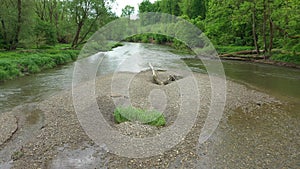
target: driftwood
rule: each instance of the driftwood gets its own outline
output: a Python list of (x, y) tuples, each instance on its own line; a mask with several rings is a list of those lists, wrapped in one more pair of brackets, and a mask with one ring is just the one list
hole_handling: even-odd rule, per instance
[(164, 81), (162, 80), (158, 77), (158, 73), (156, 72), (154, 68), (151, 64), (150, 62), (149, 65), (149, 66), (152, 71), (152, 74), (153, 80), (156, 84), (161, 85), (166, 85), (172, 82), (173, 81), (179, 80), (181, 77), (176, 75), (169, 75), (167, 79), (167, 80)]

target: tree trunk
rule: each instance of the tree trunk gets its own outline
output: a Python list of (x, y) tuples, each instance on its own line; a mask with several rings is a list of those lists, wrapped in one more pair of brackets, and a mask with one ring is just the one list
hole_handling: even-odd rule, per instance
[(264, 51), (264, 55), (266, 60), (266, 53), (268, 52), (267, 45), (266, 29), (267, 20), (266, 7), (266, 0), (264, 0), (263, 3), (263, 35)]
[(23, 0), (18, 0), (17, 5), (18, 12), (17, 21), (17, 25), (15, 34), (14, 38), (11, 42), (9, 49), (10, 50), (14, 50), (16, 49), (19, 42), (19, 35), (21, 30), (22, 20), (22, 3), (21, 1)]
[[(271, 18), (269, 18), (270, 33), (270, 35), (269, 39), (270, 37), (269, 42), (269, 55), (271, 56), (272, 55), (273, 41), (274, 32), (273, 27), (273, 22)], [(271, 15), (268, 16), (271, 17)]]
[(252, 15), (252, 31), (254, 44), (257, 54), (258, 54), (260, 53), (259, 48), (257, 42), (256, 26), (255, 21), (256, 23), (256, 18), (255, 20), (256, 14), (256, 8), (255, 8), (256, 6), (254, 2), (254, 6), (252, 12), (253, 12)]
[(76, 33), (72, 43), (72, 48), (76, 48), (78, 45), (79, 38), (81, 30), (84, 24), (83, 21), (80, 21), (78, 24)]
[(1, 23), (3, 31), (4, 46), (5, 50), (7, 47), (8, 41), (7, 37), (7, 33), (6, 26), (4, 20), (1, 19)]

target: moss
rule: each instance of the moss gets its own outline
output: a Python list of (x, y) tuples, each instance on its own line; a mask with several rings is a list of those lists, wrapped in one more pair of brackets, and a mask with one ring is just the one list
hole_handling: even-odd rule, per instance
[(156, 126), (163, 126), (167, 123), (163, 114), (157, 111), (153, 110), (149, 111), (136, 108), (132, 107), (119, 107), (115, 109), (114, 114), (114, 118), (117, 123), (120, 123), (128, 121), (137, 121), (142, 123), (145, 124)]

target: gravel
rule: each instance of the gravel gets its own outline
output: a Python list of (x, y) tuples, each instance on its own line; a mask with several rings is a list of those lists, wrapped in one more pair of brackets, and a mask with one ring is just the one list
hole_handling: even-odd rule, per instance
[(8, 140), (9, 140), (16, 131), (18, 127), (17, 120), (15, 116), (11, 114), (7, 113), (2, 113), (4, 114), (0, 114), (0, 146), (1, 146)]
[[(227, 81), (227, 98), (226, 102), (225, 113), (219, 127), (215, 133), (208, 141), (199, 146), (198, 140), (200, 133), (206, 119), (210, 104), (210, 97), (211, 89), (208, 75), (195, 73), (194, 76), (197, 80), (201, 104), (196, 121), (192, 128), (185, 138), (178, 144), (162, 154), (146, 158), (131, 158), (123, 157), (113, 154), (105, 144), (101, 145), (95, 144), (87, 135), (80, 125), (73, 107), (71, 91), (65, 91), (38, 104), (36, 108), (43, 112), (43, 125), (38, 129), (34, 131), (36, 136), (31, 138), (23, 145), (21, 150), (23, 154), (21, 157), (13, 162), (13, 168), (19, 169), (24, 168), (75, 168), (79, 166), (82, 168), (207, 168), (212, 166), (215, 168), (224, 168), (237, 163), (227, 161), (236, 159), (241, 160), (240, 165), (242, 167), (257, 168), (253, 160), (259, 160), (255, 157), (259, 157), (262, 162), (261, 166), (268, 168), (272, 168), (272, 164), (265, 162), (261, 156), (249, 156), (250, 159), (241, 159), (237, 157), (245, 152), (232, 151), (231, 157), (220, 159), (224, 162), (212, 157), (218, 153), (225, 155), (228, 149), (221, 149), (223, 138), (222, 131), (239, 131), (239, 129), (233, 129), (228, 123), (235, 113), (238, 112), (246, 118), (254, 112), (272, 108), (277, 110), (283, 108), (282, 103), (266, 94), (257, 91), (231, 81)], [(180, 110), (180, 91), (176, 82), (165, 86), (159, 86), (152, 83), (150, 72), (147, 71), (138, 73), (131, 82), (129, 91), (131, 104), (137, 107), (146, 109), (153, 108), (162, 109), (167, 120), (166, 127), (159, 128), (140, 124), (135, 122), (128, 122), (120, 124), (114, 124), (113, 111), (117, 104), (122, 104), (130, 99), (120, 91), (112, 91), (112, 77), (119, 79), (117, 85), (124, 85), (121, 80), (132, 76), (132, 73), (118, 73), (114, 75), (108, 75), (100, 77), (96, 80), (96, 88), (97, 102), (103, 116), (106, 120), (114, 129), (127, 136), (141, 138), (154, 136), (164, 131), (174, 123)], [(158, 98), (159, 102), (167, 101), (165, 106), (160, 107), (156, 107), (148, 101), (154, 98), (149, 97), (154, 89), (156, 91), (152, 96), (160, 95), (163, 91), (165, 94)], [(179, 83), (183, 83), (189, 77), (185, 74)], [(240, 139), (239, 145), (244, 139), (232, 136), (232, 138)], [(264, 154), (264, 150), (255, 153)], [(258, 144), (251, 142), (247, 142), (247, 144)], [(242, 134), (242, 130), (236, 134)], [(167, 74), (171, 72), (163, 72)], [(290, 165), (293, 165), (294, 160)]]

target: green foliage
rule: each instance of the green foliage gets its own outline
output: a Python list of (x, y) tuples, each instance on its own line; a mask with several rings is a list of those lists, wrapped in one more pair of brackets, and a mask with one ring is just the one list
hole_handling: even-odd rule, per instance
[[(144, 0), (139, 7), (139, 12), (162, 12), (179, 16), (196, 26), (207, 35), (212, 42), (216, 45), (219, 53), (227, 53), (236, 52), (242, 50), (253, 50), (257, 48), (265, 51), (265, 55), (272, 56), (272, 49), (285, 49), (290, 54), (281, 54), (272, 58), (279, 60), (293, 62), (297, 62), (296, 54), (300, 52), (300, 12), (300, 0), (278, 1), (257, 0), (251, 1), (239, 1), (229, 0), (225, 1), (215, 0), (162, 0), (152, 3), (148, 0)], [(162, 38), (155, 36), (150, 37), (147, 35), (131, 37), (131, 41), (152, 42), (156, 42), (160, 44), (171, 44), (178, 49), (184, 49), (185, 45), (178, 41), (172, 38)], [(177, 37), (184, 41), (189, 40), (190, 47), (196, 45), (196, 42), (190, 42), (192, 38), (188, 25), (179, 23), (176, 25), (170, 25), (170, 32)], [(143, 22), (143, 25), (150, 25), (149, 18)]]
[(183, 14), (184, 15), (185, 15), (192, 19), (199, 17), (205, 19), (206, 15), (206, 6), (207, 0), (182, 0), (182, 2), (180, 2), (180, 8)]
[(292, 49), (293, 52), (298, 52), (299, 54), (300, 50), (300, 43), (296, 44), (295, 44)]
[(34, 31), (36, 39), (35, 40), (38, 49), (41, 45), (55, 45), (57, 41), (57, 35), (55, 27), (50, 23), (44, 21), (38, 20), (36, 25), (35, 26)]
[(113, 48), (119, 47), (124, 45), (121, 43), (113, 43), (112, 45), (112, 49)]
[(35, 50), (35, 49), (24, 51), (23, 50), (6, 52), (0, 52), (0, 81), (9, 80), (28, 73), (37, 73), (45, 69), (53, 68), (58, 65), (62, 65), (77, 59), (79, 52), (78, 50), (61, 50), (56, 48), (41, 50)]
[(181, 14), (181, 12), (179, 4), (181, 0), (161, 0), (159, 4), (160, 10), (160, 12), (171, 14), (176, 16), (180, 16)]
[(253, 50), (255, 49), (251, 46), (215, 46), (216, 49), (219, 54), (231, 53), (240, 51), (249, 50)]
[(56, 0), (1, 0), (0, 11), (0, 49), (11, 50), (15, 50), (18, 48), (30, 48), (34, 45), (38, 48), (47, 48), (56, 44), (56, 42), (69, 44), (73, 42), (72, 47), (77, 47), (84, 42), (101, 26), (116, 18), (114, 14), (110, 10), (111, 2), (115, 0), (66, 0), (62, 1)]
[(121, 17), (129, 17), (133, 14), (135, 10), (134, 7), (130, 6), (131, 5), (126, 5), (124, 9), (122, 9), (122, 12)]
[(278, 54), (274, 54), (271, 56), (271, 60), (285, 62), (300, 64), (300, 55), (298, 54), (284, 53), (280, 53)]
[(25, 0), (27, 1), (20, 0), (16, 0), (12, 1), (8, 0), (1, 0), (0, 11), (0, 22), (1, 20), (0, 32), (1, 36), (0, 37), (0, 47), (1, 47), (7, 50), (15, 50), (18, 46), (20, 42), (21, 41), (25, 39), (30, 38), (32, 30), (32, 18), (34, 14), (34, 11), (32, 7), (33, 3), (33, 0)]
[(132, 107), (119, 107), (115, 109), (114, 114), (114, 118), (117, 123), (120, 123), (128, 121), (137, 121), (142, 123), (145, 124), (156, 126), (163, 126), (167, 123), (163, 114), (154, 110), (148, 111)]
[(159, 2), (160, 1), (156, 1), (156, 2), (152, 4), (149, 0), (144, 0), (142, 1), (144, 2), (140, 3), (139, 8), (139, 13), (152, 12), (158, 12), (160, 11)]
[(0, 82), (2, 78), (2, 80), (9, 79), (9, 77), (8, 72), (4, 70), (0, 67)]

